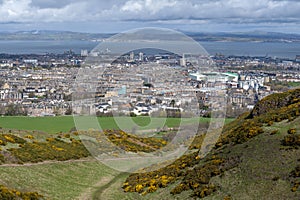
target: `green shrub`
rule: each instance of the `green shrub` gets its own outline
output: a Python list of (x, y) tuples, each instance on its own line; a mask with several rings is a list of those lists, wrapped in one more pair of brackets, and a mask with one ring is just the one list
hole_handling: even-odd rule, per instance
[(278, 130), (274, 130), (269, 134), (272, 135), (279, 134), (279, 131)]
[(159, 138), (141, 138), (131, 134), (129, 134), (121, 130), (105, 130), (103, 133), (107, 136), (109, 140), (117, 146), (126, 151), (135, 152), (135, 153), (140, 152), (153, 152), (164, 147), (167, 143), (167, 141), (163, 139)]
[(282, 145), (286, 146), (290, 146), (295, 147), (300, 146), (300, 135), (292, 134), (294, 135), (289, 135), (285, 136), (283, 140), (281, 141)]
[(42, 195), (36, 192), (26, 192), (16, 191), (18, 190), (8, 188), (2, 185), (0, 185), (0, 199), (5, 200), (24, 200), (38, 200), (45, 199)]
[(296, 129), (295, 128), (291, 128), (286, 132), (289, 134), (295, 134), (296, 133)]
[(33, 143), (27, 143), (23, 144), (20, 148), (13, 148), (9, 149), (12, 155), (18, 159), (18, 161), (25, 163), (28, 162), (41, 162), (47, 160), (61, 160), (59, 161), (74, 159), (79, 159), (90, 155), (82, 143), (78, 141), (74, 141), (70, 143), (68, 143), (50, 138), (48, 138), (48, 142), (39, 142), (37, 141)]
[(26, 143), (26, 140), (22, 138), (12, 134), (0, 134), (0, 140), (3, 142), (0, 142), (0, 145), (6, 145), (7, 143), (7, 142), (19, 144), (23, 144)]

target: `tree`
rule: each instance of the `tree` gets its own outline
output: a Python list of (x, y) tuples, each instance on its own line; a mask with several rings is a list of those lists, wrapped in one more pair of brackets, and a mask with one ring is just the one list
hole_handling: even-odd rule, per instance
[(157, 104), (161, 104), (162, 102), (162, 100), (158, 98), (156, 98), (156, 102)]
[(5, 115), (10, 116), (23, 115), (27, 115), (27, 110), (24, 109), (18, 105), (13, 104), (9, 104), (6, 108)]
[(143, 85), (149, 88), (154, 87), (151, 83), (144, 83)]
[(73, 111), (70, 105), (65, 112), (65, 115), (72, 115), (73, 113)]
[(32, 92), (30, 93), (29, 93), (28, 97), (30, 98), (34, 98), (35, 96), (36, 95)]
[(173, 100), (175, 99), (171, 100), (170, 106), (174, 107), (175, 105), (175, 100)]

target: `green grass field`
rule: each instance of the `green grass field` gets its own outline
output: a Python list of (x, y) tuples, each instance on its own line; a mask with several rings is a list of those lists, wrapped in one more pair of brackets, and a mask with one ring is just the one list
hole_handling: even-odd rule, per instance
[(300, 87), (300, 82), (288, 82), (288, 85), (291, 87), (296, 87), (294, 88)]
[[(128, 199), (128, 200), (157, 199), (172, 199), (173, 196), (170, 194), (168, 190), (159, 190), (158, 192), (144, 196), (137, 193), (124, 193), (121, 187), (128, 175), (127, 173), (121, 173), (111, 169), (98, 161), (92, 159), (85, 161), (81, 160), (68, 162), (46, 163), (42, 163), (30, 165), (6, 166), (0, 166), (0, 171), (1, 175), (0, 182), (9, 187), (23, 191), (36, 191), (43, 195), (50, 200), (90, 200), (88, 199), (103, 200)], [(184, 195), (179, 195), (176, 197), (180, 197)]]
[(83, 199), (87, 197), (88, 200), (98, 188), (100, 186), (110, 181), (118, 173), (95, 160), (83, 161), (79, 161), (48, 163), (35, 164), (28, 166), (0, 166), (1, 180), (0, 178), (1, 184), (23, 191), (36, 191), (44, 195), (48, 199), (55, 199), (59, 200), (62, 199), (66, 200), (70, 199)]
[[(15, 116), (11, 117), (0, 117), (0, 127), (9, 129), (28, 130), (34, 130), (43, 131), (48, 133), (67, 132), (75, 126), (74, 120), (72, 116), (43, 117), (30, 117)], [(117, 118), (109, 117), (97, 117), (98, 121), (102, 129), (123, 129), (131, 130), (135, 127), (139, 126), (143, 129), (155, 129), (159, 127), (162, 128), (165, 124), (169, 127), (174, 127), (179, 126), (180, 123), (185, 124), (189, 124), (197, 122), (198, 119), (200, 123), (208, 122), (211, 120), (208, 118), (182, 118), (182, 122), (180, 118), (168, 118), (164, 124), (164, 118), (137, 117), (132, 118), (128, 117), (115, 117)], [(83, 121), (88, 125), (90, 122), (89, 118), (83, 117)], [(226, 119), (226, 123), (231, 121), (234, 119)], [(93, 125), (90, 127), (93, 128)]]
[[(92, 159), (87, 161), (77, 161), (50, 163), (44, 163), (34, 164), (30, 166), (0, 166), (0, 170), (1, 176), (0, 181), (3, 185), (23, 191), (36, 191), (44, 195), (49, 199), (96, 199), (104, 199), (108, 200), (121, 199), (143, 200), (160, 199), (164, 200), (171, 199), (191, 199), (190, 195), (190, 191), (184, 192), (175, 197), (170, 194), (170, 190), (178, 183), (170, 185), (170, 187), (160, 189), (154, 193), (147, 194), (146, 196), (142, 196), (137, 193), (124, 193), (121, 187), (128, 175), (113, 170), (97, 161)], [(237, 199), (245, 199), (245, 195), (251, 199), (255, 199), (273, 197), (273, 199), (286, 193), (287, 199), (299, 199), (290, 190), (291, 185), (287, 180), (283, 179), (276, 182), (272, 178), (279, 174), (288, 174), (296, 165), (294, 157), (299, 157), (299, 151), (282, 151), (280, 148), (280, 141), (286, 133), (286, 129), (291, 127), (299, 129), (299, 118), (291, 122), (283, 122), (275, 123), (270, 127), (264, 127), (267, 132), (243, 144), (230, 148), (231, 156), (243, 155), (244, 160), (238, 168), (233, 169), (233, 171), (226, 172), (224, 176), (212, 178), (212, 182), (218, 185), (222, 185), (218, 192), (213, 195), (207, 197), (204, 199), (223, 199), (226, 195), (230, 194)], [(279, 129), (281, 133), (270, 137), (269, 132), (274, 129)], [(256, 190), (258, 184), (260, 189)], [(251, 171), (247, 169), (256, 169)], [(227, 150), (224, 155), (228, 154)]]
[[(145, 197), (135, 193), (123, 193), (121, 186), (126, 178), (127, 174), (122, 174), (96, 161), (91, 158), (91, 160), (85, 161), (80, 160), (64, 162), (48, 162), (35, 164), (19, 165), (7, 165), (0, 166), (0, 184), (22, 191), (35, 191), (46, 196), (47, 199), (130, 199), (145, 199)], [(28, 134), (30, 130), (38, 130), (53, 134), (60, 132), (66, 132), (75, 126), (74, 120), (72, 116), (62, 116), (60, 117), (0, 117), (0, 127), (8, 129), (27, 130), (24, 134)], [(133, 126), (139, 126), (143, 129), (155, 129), (165, 124), (169, 127), (175, 127), (181, 124), (192, 124), (199, 121), (201, 123), (211, 122), (209, 118), (190, 118), (190, 119), (168, 118), (165, 123), (163, 118), (136, 117), (132, 118), (126, 117), (119, 117), (115, 118), (109, 117), (100, 117), (96, 119), (103, 129), (109, 129), (128, 128), (130, 131)], [(146, 199), (150, 199), (158, 197), (157, 199), (162, 199), (166, 197), (172, 197), (168, 191), (163, 190), (154, 194), (148, 195)], [(39, 138), (39, 135), (45, 135), (35, 131), (33, 134), (35, 138)], [(85, 118), (85, 123), (89, 124), (89, 118)], [(226, 119), (226, 124), (233, 119)]]

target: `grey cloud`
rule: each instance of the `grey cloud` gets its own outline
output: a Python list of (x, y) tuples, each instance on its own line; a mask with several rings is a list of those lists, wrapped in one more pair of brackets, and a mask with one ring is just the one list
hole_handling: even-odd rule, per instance
[[(117, 0), (107, 0), (103, 1), (95, 0), (31, 0), (31, 6), (35, 6), (42, 9), (53, 8), (62, 8), (66, 6), (71, 4), (82, 3), (86, 3), (91, 6), (89, 7), (92, 9), (96, 8), (107, 9), (111, 8), (114, 5), (121, 4), (119, 3), (123, 1)], [(1, 3), (1, 0), (0, 1)]]
[(183, 1), (179, 0), (108, 0), (104, 1), (92, 0), (9, 0), (0, 0), (0, 22), (40, 22), (87, 21), (128, 21), (147, 21), (158, 22), (163, 21), (172, 23), (177, 20), (195, 21), (203, 22), (232, 23), (263, 23), (268, 22), (272, 23), (279, 22), (283, 23), (296, 22), (300, 22), (300, 2), (295, 0), (262, 0), (258, 1), (248, 0), (187, 0)]
[[(257, 20), (269, 20), (271, 21), (277, 18), (283, 19), (284, 18), (300, 18), (300, 3), (295, 1), (280, 1), (262, 0), (255, 3), (255, 2), (248, 0), (242, 1), (232, 0), (230, 1), (221, 0), (217, 1), (201, 1), (201, 3), (195, 3), (195, 1), (186, 2), (178, 1), (172, 1), (176, 3), (171, 6), (167, 6), (164, 8), (157, 9), (157, 12), (150, 12), (151, 10), (147, 8), (145, 4), (140, 0), (138, 5), (132, 5), (130, 8), (127, 3), (119, 10), (124, 11), (124, 10), (130, 11), (124, 18), (128, 20), (160, 20), (189, 19), (193, 20), (198, 19), (205, 19), (218, 20), (226, 22), (227, 20), (236, 19), (241, 21), (246, 21), (250, 19)], [(139, 10), (143, 10), (143, 12), (138, 12)], [(126, 1), (129, 2), (133, 3), (133, 1)]]
[(32, 6), (37, 7), (42, 9), (49, 8), (62, 8), (71, 3), (75, 1), (72, 0), (32, 0), (30, 4), (30, 6)]

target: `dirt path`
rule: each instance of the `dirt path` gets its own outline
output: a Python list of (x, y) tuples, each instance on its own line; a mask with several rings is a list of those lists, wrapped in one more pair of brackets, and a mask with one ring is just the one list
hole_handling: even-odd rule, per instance
[(121, 179), (125, 177), (123, 176), (128, 176), (128, 173), (122, 172), (118, 174), (112, 178), (109, 182), (104, 185), (103, 185), (96, 190), (93, 194), (92, 199), (95, 200), (104, 200), (105, 198), (104, 196), (103, 198), (103, 193), (104, 195), (107, 189), (108, 189), (114, 184), (120, 180), (118, 179)]
[(114, 177), (112, 176), (110, 177), (105, 177), (101, 178), (101, 180), (94, 185), (83, 192), (80, 196), (75, 199), (78, 200), (93, 200), (94, 198), (93, 199), (93, 195), (98, 189), (99, 188), (100, 188), (104, 185), (108, 184), (111, 180), (113, 180)]
[(9, 164), (1, 164), (0, 167), (15, 167), (30, 166), (41, 165), (48, 164), (65, 163), (81, 162), (85, 162), (96, 161), (95, 159), (91, 158), (83, 158), (85, 159), (70, 160), (62, 161), (54, 160), (50, 160), (36, 163), (32, 163), (16, 164), (13, 163)]

